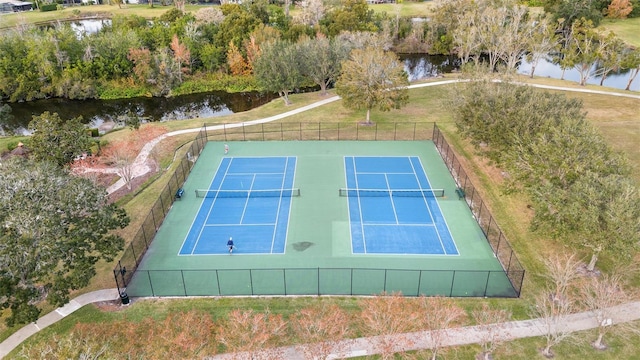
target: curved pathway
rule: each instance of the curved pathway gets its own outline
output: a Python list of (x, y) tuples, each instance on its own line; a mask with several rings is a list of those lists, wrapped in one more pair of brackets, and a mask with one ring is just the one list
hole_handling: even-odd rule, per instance
[[(255, 120), (238, 123), (216, 125), (207, 128), (207, 131), (219, 130), (249, 126), (276, 121), (335, 101), (340, 100), (340, 96), (335, 96), (283, 113), (269, 117)], [(160, 136), (147, 143), (140, 151), (133, 164), (133, 168), (132, 179), (141, 176), (151, 171), (151, 167), (148, 164), (148, 158), (151, 151), (159, 142), (168, 137), (201, 131), (201, 127), (197, 128), (180, 130), (167, 133)], [(516, 84), (530, 86), (543, 89), (587, 93), (625, 97), (640, 99), (640, 95), (610, 92), (597, 90), (572, 88), (516, 82)], [(414, 84), (407, 87), (410, 89), (425, 87), (436, 86), (468, 81), (470, 80), (464, 80), (453, 79), (426, 83)], [(126, 185), (124, 181), (120, 179), (106, 190), (110, 194)], [(99, 171), (115, 173), (116, 169), (103, 169)]]
[[(106, 301), (119, 300), (117, 289), (105, 289), (81, 295), (61, 307), (42, 317), (35, 322), (25, 326), (0, 343), (0, 360), (29, 337), (44, 328), (58, 321), (87, 304)], [(507, 340), (525, 337), (541, 336), (545, 333), (540, 319), (532, 319), (505, 323), (500, 328), (500, 338)], [(375, 354), (378, 337), (341, 341), (335, 344), (336, 354), (330, 358), (352, 357)], [(291, 111), (269, 117), (240, 123), (218, 125), (207, 128), (207, 130), (217, 130), (247, 126), (275, 121), (339, 100), (340, 96), (334, 96)], [(152, 140), (144, 146), (134, 162), (134, 177), (141, 176), (152, 170), (147, 163), (148, 156), (155, 145), (167, 137), (200, 131), (201, 127), (176, 131), (164, 134)], [(464, 345), (480, 342), (484, 329), (480, 325), (446, 330), (446, 346)], [(617, 306), (611, 309), (613, 324), (621, 323), (640, 319), (640, 301)], [(599, 326), (591, 312), (584, 312), (567, 316), (565, 324), (572, 331), (588, 330)], [(640, 99), (639, 95), (592, 90), (523, 83), (516, 83), (544, 89), (599, 94)], [(431, 347), (429, 331), (406, 334), (416, 345), (408, 347), (400, 345), (407, 342), (397, 342), (399, 351), (426, 349)], [(409, 89), (457, 83), (467, 80), (445, 80), (434, 82), (410, 85)], [(303, 359), (302, 353), (294, 347), (283, 348), (289, 359)], [(107, 189), (108, 194), (113, 192), (125, 185), (124, 181), (120, 180)], [(223, 354), (210, 359), (231, 359), (232, 356)]]

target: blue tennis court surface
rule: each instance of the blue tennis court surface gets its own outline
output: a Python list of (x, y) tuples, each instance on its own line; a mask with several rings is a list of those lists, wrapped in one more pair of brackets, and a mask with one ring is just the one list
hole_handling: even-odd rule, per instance
[(196, 191), (202, 199), (202, 203), (180, 250), (179, 255), (227, 254), (227, 239), (233, 237), (235, 247), (234, 254), (284, 253), (288, 225), (292, 198), (291, 190), (294, 182), (296, 162), (296, 157), (224, 157), (208, 189)]
[(353, 253), (458, 255), (458, 251), (433, 192), (428, 191), (431, 187), (419, 157), (345, 157), (345, 169), (350, 223)]

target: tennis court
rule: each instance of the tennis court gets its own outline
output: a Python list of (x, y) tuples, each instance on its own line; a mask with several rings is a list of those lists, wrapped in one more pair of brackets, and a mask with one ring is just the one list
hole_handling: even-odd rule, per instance
[(403, 254), (426, 254), (459, 255), (435, 196), (444, 196), (444, 190), (432, 188), (419, 158), (415, 156), (407, 157), (357, 157), (349, 156), (344, 158), (347, 189), (341, 189), (341, 195), (349, 197), (349, 215), (351, 226), (351, 238), (354, 253)]
[[(427, 141), (248, 141), (228, 142), (231, 151), (225, 155), (223, 142), (209, 141), (199, 155), (183, 187), (184, 195), (172, 205), (127, 287), (129, 296), (312, 295), (365, 295), (397, 291), (410, 295), (477, 296), (514, 296), (514, 290), (465, 201), (456, 195), (456, 185), (433, 142)], [(233, 237), (236, 250), (230, 255), (225, 245), (229, 237)]]
[(221, 162), (208, 189), (195, 189), (195, 197), (203, 199), (199, 210), (180, 250), (179, 255), (201, 255), (224, 254), (228, 252), (226, 244), (228, 239), (235, 238), (235, 254), (283, 253), (284, 249), (292, 196), (299, 195), (299, 189), (293, 189), (296, 157), (225, 157)]

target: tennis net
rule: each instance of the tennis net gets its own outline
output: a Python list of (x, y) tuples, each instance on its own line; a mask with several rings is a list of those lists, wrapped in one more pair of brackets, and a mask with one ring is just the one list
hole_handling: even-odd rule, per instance
[(291, 189), (279, 189), (257, 190), (218, 190), (196, 189), (195, 192), (197, 198), (249, 198), (272, 197), (296, 197), (300, 196), (300, 188), (293, 188)]
[(339, 196), (344, 197), (444, 197), (445, 194), (444, 189), (353, 189), (341, 188), (339, 191)]

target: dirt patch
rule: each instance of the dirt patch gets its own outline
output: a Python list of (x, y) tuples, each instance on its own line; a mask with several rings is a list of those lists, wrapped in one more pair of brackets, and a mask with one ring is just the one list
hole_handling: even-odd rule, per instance
[[(131, 182), (131, 190), (127, 186), (123, 186), (109, 195), (109, 201), (114, 202), (120, 199), (130, 193), (134, 192), (150, 178), (153, 176), (153, 172), (148, 172), (141, 176), (134, 178)], [(115, 176), (116, 180), (119, 179), (116, 174)]]
[(106, 312), (114, 312), (122, 310), (126, 307), (122, 305), (122, 302), (118, 299), (114, 300), (108, 301), (104, 301), (93, 303), (94, 306), (100, 310)]

